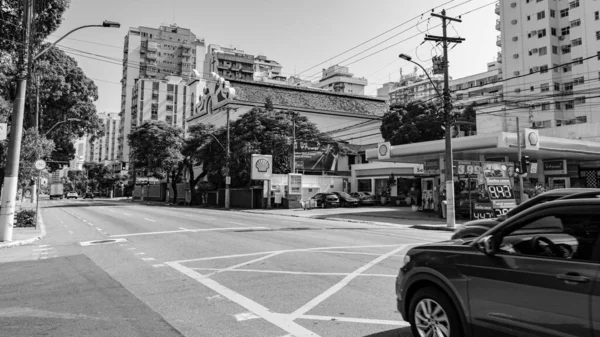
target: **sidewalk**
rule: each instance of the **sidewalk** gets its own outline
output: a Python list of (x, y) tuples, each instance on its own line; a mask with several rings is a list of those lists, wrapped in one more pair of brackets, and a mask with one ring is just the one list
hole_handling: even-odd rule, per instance
[[(0, 250), (6, 248), (30, 244), (39, 240), (46, 236), (46, 232), (45, 227), (42, 216), (40, 211), (39, 215), (39, 223), (38, 228), (29, 227), (25, 228), (13, 228), (13, 240), (9, 242), (0, 242)], [(17, 206), (17, 210), (30, 208), (35, 206), (35, 204), (27, 203), (19, 203)]]

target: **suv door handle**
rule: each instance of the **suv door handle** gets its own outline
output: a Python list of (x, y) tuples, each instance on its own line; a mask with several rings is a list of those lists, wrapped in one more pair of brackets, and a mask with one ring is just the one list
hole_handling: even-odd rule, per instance
[(590, 281), (589, 277), (582, 276), (576, 273), (567, 273), (565, 274), (560, 274), (556, 276), (559, 279), (563, 280), (567, 283), (585, 283)]

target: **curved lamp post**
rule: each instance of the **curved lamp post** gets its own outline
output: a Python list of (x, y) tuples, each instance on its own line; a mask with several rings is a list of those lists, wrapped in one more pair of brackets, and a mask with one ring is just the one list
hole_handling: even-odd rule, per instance
[(31, 14), (33, 11), (33, 3), (26, 10), (27, 23), (25, 34), (25, 54), (26, 66), (20, 69), (17, 87), (17, 95), (14, 101), (10, 134), (7, 150), (7, 158), (3, 189), (0, 206), (0, 242), (7, 241), (12, 241), (12, 235), (14, 224), (17, 188), (18, 188), (18, 172), (19, 168), (24, 111), (25, 99), (25, 94), (27, 86), (27, 63), (38, 58), (63, 39), (74, 32), (81, 29), (93, 27), (112, 28), (119, 28), (121, 24), (111, 21), (105, 21), (100, 25), (86, 25), (73, 29), (57, 40), (53, 42), (50, 46), (33, 56), (29, 55), (27, 50), (30, 46), (30, 42), (29, 37), (30, 33), (29, 24), (31, 21)]

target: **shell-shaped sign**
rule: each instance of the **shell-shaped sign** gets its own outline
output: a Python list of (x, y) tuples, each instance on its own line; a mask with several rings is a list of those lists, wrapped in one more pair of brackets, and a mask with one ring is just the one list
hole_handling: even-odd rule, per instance
[(253, 180), (267, 180), (271, 179), (272, 173), (272, 155), (252, 154), (251, 178)]
[(258, 160), (257, 160), (255, 165), (257, 170), (262, 173), (267, 172), (267, 171), (270, 167), (270, 163), (266, 159), (262, 158)]

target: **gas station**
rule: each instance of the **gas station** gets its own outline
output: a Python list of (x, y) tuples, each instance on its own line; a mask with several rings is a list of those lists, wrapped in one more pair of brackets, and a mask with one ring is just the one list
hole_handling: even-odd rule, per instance
[[(519, 145), (517, 133), (499, 132), (452, 139), (454, 165), (455, 207), (457, 214), (467, 215), (471, 218), (492, 217), (506, 211), (521, 202), (518, 179), (515, 169), (521, 160), (518, 156)], [(520, 143), (522, 154), (531, 162), (523, 169), (524, 193), (528, 195), (536, 188), (545, 190), (575, 187), (600, 187), (600, 143), (581, 140), (539, 136), (538, 130), (526, 129)], [(445, 140), (432, 141), (392, 146), (387, 143), (378, 144), (389, 147), (389, 153), (383, 155), (379, 148), (366, 150), (366, 159), (370, 162), (386, 162), (419, 164), (424, 166), (419, 171), (422, 199), (430, 211), (439, 211), (445, 192), (444, 164)]]

